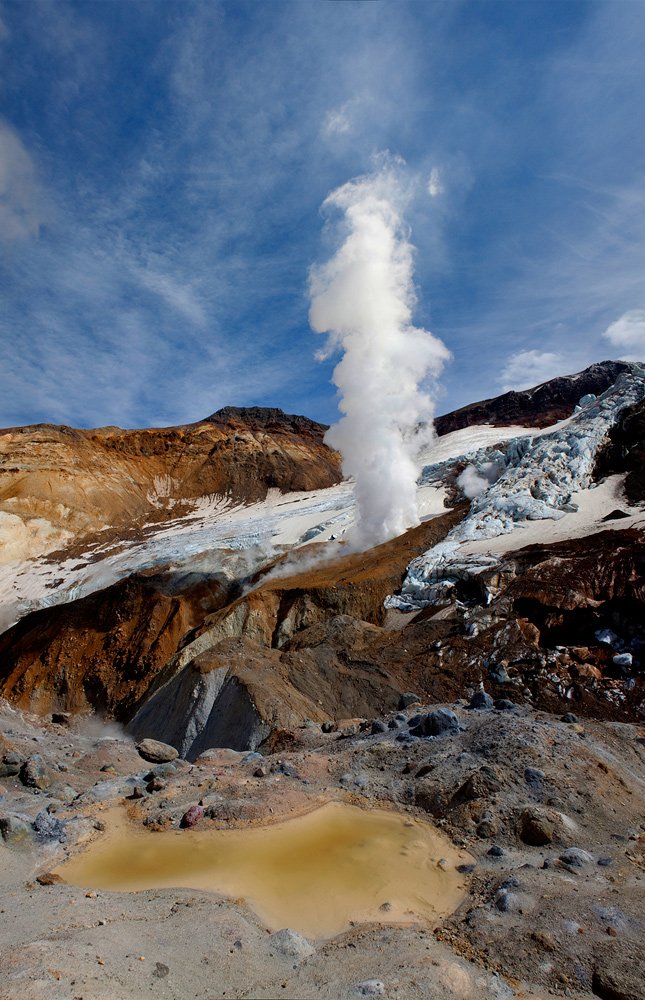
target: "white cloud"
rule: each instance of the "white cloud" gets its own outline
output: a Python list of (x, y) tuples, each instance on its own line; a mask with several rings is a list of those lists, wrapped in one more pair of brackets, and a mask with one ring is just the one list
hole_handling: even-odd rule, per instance
[(603, 336), (610, 344), (619, 349), (621, 359), (626, 360), (641, 361), (645, 360), (645, 309), (627, 311), (604, 331)]
[(565, 373), (564, 366), (565, 362), (561, 354), (550, 352), (542, 352), (535, 350), (529, 350), (515, 353), (508, 358), (498, 380), (503, 391), (519, 390), (531, 388), (549, 379)]
[(427, 190), (430, 196), (434, 198), (444, 193), (444, 188), (442, 180), (441, 172), (438, 167), (433, 167), (428, 181)]
[(33, 160), (16, 131), (6, 122), (0, 120), (0, 240), (10, 243), (37, 235), (41, 224), (44, 220), (43, 200)]
[(329, 137), (341, 135), (346, 135), (352, 132), (354, 127), (353, 114), (355, 101), (349, 100), (340, 106), (329, 110), (326, 114), (324, 119), (322, 128), (323, 134)]

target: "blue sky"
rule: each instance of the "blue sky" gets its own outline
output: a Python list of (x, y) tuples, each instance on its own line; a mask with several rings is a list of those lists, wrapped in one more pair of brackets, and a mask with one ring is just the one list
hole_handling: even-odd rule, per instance
[(329, 381), (334, 359), (320, 363), (313, 358), (321, 343), (308, 327), (307, 269), (333, 249), (320, 205), (332, 189), (369, 169), (383, 149), (403, 158), (413, 194), (406, 215), (416, 253), (417, 323), (444, 340), (454, 356), (443, 375), (439, 412), (608, 357), (645, 357), (645, 3), (633, 2), (350, 2), (259, 0), (232, 3), (111, 0), (92, 2), (0, 0), (0, 426), (46, 421), (79, 425), (162, 425), (197, 420), (223, 405), (274, 405), (330, 422), (337, 418), (336, 391)]

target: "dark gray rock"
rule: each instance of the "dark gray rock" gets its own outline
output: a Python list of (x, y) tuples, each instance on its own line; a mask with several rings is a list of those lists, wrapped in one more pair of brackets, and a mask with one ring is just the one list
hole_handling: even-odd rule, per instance
[(371, 732), (373, 735), (382, 733), (387, 732), (388, 726), (381, 720), (373, 720), (371, 724)]
[(530, 767), (526, 767), (524, 771), (524, 776), (526, 783), (530, 786), (537, 788), (541, 788), (545, 775), (543, 771), (537, 768)]
[(163, 963), (156, 961), (154, 970), (152, 972), (152, 976), (161, 979), (167, 977), (170, 971), (169, 967)]
[(573, 724), (578, 723), (579, 719), (574, 713), (566, 713), (561, 717), (561, 721), (566, 723)]
[(59, 820), (50, 812), (43, 810), (37, 815), (33, 825), (37, 839), (41, 842), (61, 842), (66, 839), (65, 824)]
[(492, 857), (498, 858), (504, 856), (506, 852), (505, 852), (501, 846), (497, 845), (492, 845), (488, 851), (487, 854)]
[(494, 900), (494, 905), (499, 911), (504, 913), (515, 912), (520, 908), (520, 899), (518, 895), (506, 889), (500, 889), (496, 894)]
[(589, 864), (593, 863), (593, 857), (587, 852), (578, 848), (573, 847), (567, 849), (559, 855), (559, 861), (569, 867), (582, 868)]
[(516, 707), (514, 702), (508, 699), (501, 698), (503, 699), (498, 699), (494, 702), (494, 706), (496, 710), (503, 711), (511, 711)]
[(469, 702), (468, 708), (472, 710), (483, 710), (492, 709), (494, 704), (493, 699), (483, 688), (481, 685), (474, 693)]
[(413, 728), (411, 728), (411, 734), (417, 736), (438, 736), (447, 733), (459, 731), (459, 723), (457, 717), (451, 710), (442, 708), (427, 714), (420, 717), (420, 722)]
[(406, 692), (401, 694), (398, 704), (398, 709), (405, 709), (411, 705), (418, 703), (422, 700), (420, 698), (417, 694), (410, 692)]
[(334, 732), (336, 728), (336, 724), (333, 721), (329, 720), (322, 723), (321, 729), (323, 733), (328, 734)]

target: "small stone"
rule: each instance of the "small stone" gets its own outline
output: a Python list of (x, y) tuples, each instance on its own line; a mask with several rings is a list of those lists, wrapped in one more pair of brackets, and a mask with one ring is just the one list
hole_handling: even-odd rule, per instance
[(481, 818), (476, 827), (476, 833), (479, 838), (483, 839), (487, 839), (497, 834), (498, 828), (493, 816), (489, 813), (487, 813)]
[(374, 720), (371, 725), (371, 731), (372, 735), (387, 732), (387, 725), (381, 720)]
[(573, 713), (566, 713), (562, 716), (560, 721), (570, 724), (576, 724), (579, 720), (577, 716)]
[(360, 996), (383, 996), (385, 993), (385, 986), (382, 981), (375, 979), (370, 979), (358, 983), (354, 988), (354, 992)]
[(168, 975), (170, 970), (168, 966), (160, 962), (156, 962), (155, 967), (152, 972), (152, 976), (160, 979), (164, 978)]
[(631, 653), (622, 653), (613, 656), (612, 661), (614, 665), (623, 668), (631, 668), (633, 664), (633, 659)]
[(116, 767), (112, 764), (104, 764), (100, 769), (101, 772), (104, 773), (116, 774)]
[(388, 721), (388, 729), (393, 730), (399, 729), (401, 724), (396, 718), (393, 718)]
[(34, 754), (25, 761), (20, 770), (20, 778), (23, 784), (29, 787), (44, 790), (50, 784), (50, 780), (46, 770), (43, 758), (40, 754)]
[(53, 872), (47, 872), (37, 876), (36, 881), (43, 886), (50, 886), (62, 883), (64, 881), (61, 876)]
[(159, 764), (145, 774), (143, 780), (149, 782), (157, 778), (168, 778), (177, 773), (177, 763), (173, 762), (168, 762)]
[(389, 901), (385, 901), (379, 906), (379, 910), (383, 912), (390, 912), (392, 909), (392, 905)]
[(167, 782), (163, 778), (159, 777), (155, 777), (147, 783), (146, 788), (147, 792), (152, 793), (162, 791), (167, 787)]
[(527, 784), (536, 786), (540, 786), (545, 777), (545, 773), (541, 769), (530, 767), (526, 767), (524, 771), (524, 777)]
[(559, 857), (560, 862), (570, 867), (581, 868), (593, 862), (592, 856), (584, 850), (573, 847), (565, 850)]
[(531, 932), (530, 937), (546, 951), (553, 952), (557, 950), (557, 942), (553, 936), (549, 932), (539, 931)]
[(598, 859), (597, 864), (603, 867), (607, 867), (613, 864), (613, 858), (607, 856), (603, 856)]
[(515, 707), (515, 703), (511, 700), (502, 698), (495, 700), (494, 705), (495, 709), (499, 711), (512, 711)]
[(253, 776), (257, 778), (261, 778), (266, 777), (268, 773), (268, 769), (265, 765), (261, 765), (255, 768), (253, 772)]
[(328, 734), (334, 732), (336, 728), (336, 726), (334, 722), (330, 720), (324, 721), (321, 726), (322, 733)]
[(398, 704), (399, 711), (408, 708), (410, 705), (420, 703), (421, 699), (417, 694), (410, 692), (401, 693)]
[(477, 866), (474, 862), (470, 864), (461, 864), (456, 867), (456, 871), (462, 874), (469, 874), (473, 872)]
[(520, 814), (519, 823), (519, 836), (523, 842), (532, 846), (543, 846), (553, 841), (554, 829), (552, 822), (544, 815), (534, 810), (526, 809)]
[(17, 752), (9, 751), (4, 754), (1, 762), (0, 763), (0, 777), (10, 777), (18, 775), (25, 760)]
[(269, 939), (274, 949), (280, 954), (289, 958), (304, 959), (309, 957), (315, 953), (315, 949), (305, 937), (290, 928), (284, 928), (272, 934)]
[(181, 828), (190, 829), (200, 822), (204, 815), (204, 810), (200, 805), (191, 806), (182, 817), (180, 824)]
[(131, 794), (128, 797), (135, 800), (141, 799), (146, 796), (146, 790), (137, 784), (132, 790)]
[(515, 912), (519, 907), (519, 898), (517, 894), (501, 888), (495, 896), (494, 901), (495, 907), (501, 912)]
[(492, 857), (498, 858), (504, 856), (505, 852), (501, 846), (497, 845), (492, 845), (488, 851), (487, 854)]
[(165, 763), (175, 760), (179, 755), (178, 751), (173, 747), (162, 742), (152, 739), (145, 739), (136, 745), (136, 748), (141, 757), (150, 762), (155, 763)]

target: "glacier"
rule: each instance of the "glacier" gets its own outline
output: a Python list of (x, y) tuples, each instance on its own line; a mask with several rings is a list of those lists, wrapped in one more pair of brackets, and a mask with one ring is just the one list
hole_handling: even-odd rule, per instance
[(386, 598), (385, 607), (407, 612), (449, 599), (457, 583), (495, 567), (500, 559), (492, 554), (459, 552), (463, 543), (495, 538), (512, 532), (525, 521), (558, 520), (568, 513), (577, 511), (572, 494), (594, 487), (593, 472), (598, 451), (623, 410), (641, 401), (645, 395), (645, 368), (634, 363), (611, 387), (598, 397), (587, 395), (581, 399), (572, 416), (547, 433), (519, 436), (492, 447), (484, 447), (450, 460), (428, 465), (423, 469), (420, 481), (428, 484), (444, 480), (457, 462), (467, 463), (482, 480), (489, 478), (491, 467), (499, 470), (499, 477), (472, 500), (469, 513), (463, 521), (449, 532), (445, 540), (409, 563), (400, 593)]

